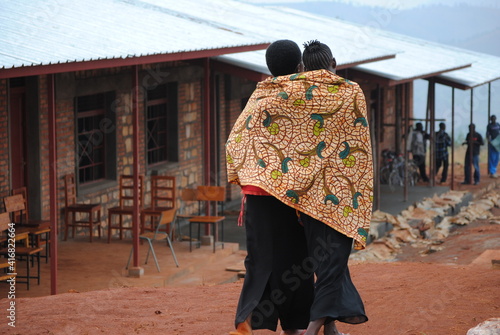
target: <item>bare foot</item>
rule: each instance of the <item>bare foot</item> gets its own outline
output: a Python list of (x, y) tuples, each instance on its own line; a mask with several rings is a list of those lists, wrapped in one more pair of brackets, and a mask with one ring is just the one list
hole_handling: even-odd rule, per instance
[(323, 325), (326, 319), (327, 318), (321, 318), (310, 322), (306, 331), (305, 335), (318, 335), (319, 331)]
[(339, 332), (337, 328), (336, 327), (335, 322), (330, 322), (324, 326), (324, 335), (350, 335)]
[(297, 330), (286, 330), (281, 332), (281, 335), (304, 335), (306, 331), (307, 330), (301, 329)]

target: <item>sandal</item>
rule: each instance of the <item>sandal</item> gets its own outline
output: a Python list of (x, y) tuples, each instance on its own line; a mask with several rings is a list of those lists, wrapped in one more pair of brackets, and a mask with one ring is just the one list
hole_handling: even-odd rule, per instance
[(246, 322), (239, 323), (236, 330), (229, 333), (229, 335), (251, 335), (253, 334), (252, 329), (248, 321), (244, 321)]

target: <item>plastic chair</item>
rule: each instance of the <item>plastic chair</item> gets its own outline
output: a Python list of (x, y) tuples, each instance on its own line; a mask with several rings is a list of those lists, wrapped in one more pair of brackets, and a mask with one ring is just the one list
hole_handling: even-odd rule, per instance
[(221, 234), (219, 244), (220, 242), (224, 250), (224, 224), (225, 216), (219, 216), (217, 212), (217, 207), (221, 205), (221, 212), (224, 212), (224, 206), (226, 191), (225, 187), (219, 186), (197, 186), (197, 199), (201, 205), (201, 203), (205, 203), (205, 212), (210, 214), (210, 211), (214, 206), (215, 210), (215, 215), (201, 215), (195, 216), (189, 219), (190, 252), (192, 251), (192, 226), (196, 224), (198, 225), (198, 244), (200, 244), (200, 229), (201, 225), (212, 225), (212, 233), (214, 237), (213, 248), (213, 252), (215, 253), (217, 241), (217, 235), (219, 224), (221, 225)]
[(92, 242), (94, 225), (97, 226), (98, 232), (98, 237), (101, 238), (101, 204), (94, 203), (92, 204), (77, 203), (75, 175), (73, 174), (69, 174), (64, 176), (65, 188), (65, 206), (64, 210), (65, 214), (65, 229), (64, 240), (67, 241), (68, 232), (69, 228), (72, 227), (72, 236), (74, 239), (75, 229), (77, 227), (84, 227), (89, 228), (90, 242)]
[[(108, 209), (108, 244), (111, 240), (111, 233), (112, 229), (119, 229), (119, 237), (121, 241), (123, 238), (123, 230), (132, 230), (132, 226), (126, 227), (123, 224), (123, 216), (133, 216), (134, 184), (134, 179), (132, 175), (120, 175), (119, 182), (119, 206), (113, 207)], [(139, 178), (139, 210), (141, 210), (143, 205), (144, 176), (140, 175)], [(113, 225), (113, 216), (119, 216), (119, 220), (117, 225)]]
[[(148, 252), (146, 258), (145, 264), (147, 264), (150, 252), (152, 254), (157, 268), (158, 272), (160, 272), (160, 268), (155, 251), (153, 245), (153, 241), (159, 241), (166, 240), (171, 252), (177, 267), (179, 267), (178, 261), (175, 254), (172, 243), (171, 239), (174, 229), (174, 223), (176, 219), (176, 209), (170, 209), (161, 212), (159, 222), (154, 232), (147, 232), (139, 235), (139, 239), (142, 240), (147, 241), (149, 246)], [(127, 264), (126, 269), (128, 269), (133, 252), (134, 248), (132, 246)], [(169, 232), (163, 231), (161, 230), (170, 226)]]

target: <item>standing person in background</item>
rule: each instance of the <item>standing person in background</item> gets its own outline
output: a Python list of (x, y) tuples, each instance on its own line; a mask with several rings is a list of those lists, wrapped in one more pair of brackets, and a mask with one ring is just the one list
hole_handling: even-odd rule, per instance
[(495, 114), (490, 116), (490, 121), (487, 127), (486, 133), (486, 137), (488, 142), (488, 173), (489, 177), (493, 178), (497, 178), (498, 176), (496, 173), (498, 162), (499, 164), (499, 153), (497, 149), (491, 142), (499, 135), (500, 131), (500, 123), (496, 122), (496, 118)]
[(472, 184), (470, 179), (471, 175), (471, 159), (470, 155), (472, 154), (472, 164), (474, 167), (474, 185), (477, 185), (480, 181), (480, 173), (479, 162), (480, 146), (484, 144), (483, 138), (480, 134), (475, 131), (475, 126), (472, 122), (469, 126), (469, 132), (466, 136), (465, 142), (461, 145), (467, 145), (467, 148), (465, 157), (464, 168), (465, 178), (463, 184)]
[(412, 154), (413, 159), (418, 167), (421, 179), (425, 182), (428, 182), (429, 180), (426, 174), (426, 166), (425, 162), (426, 150), (426, 142), (429, 138), (429, 136), (423, 129), (422, 123), (418, 122), (415, 128), (411, 134), (410, 141), (410, 150)]
[(449, 160), (448, 147), (451, 146), (451, 139), (449, 135), (445, 132), (446, 126), (442, 121), (439, 125), (439, 131), (436, 132), (435, 137), (435, 144), (436, 176), (442, 164), (443, 168), (441, 175), (440, 183), (445, 183), (447, 179)]

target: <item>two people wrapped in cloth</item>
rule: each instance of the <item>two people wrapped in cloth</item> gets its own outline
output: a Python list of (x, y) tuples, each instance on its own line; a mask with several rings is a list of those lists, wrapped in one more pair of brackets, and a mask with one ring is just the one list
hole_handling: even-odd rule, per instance
[[(333, 321), (360, 323), (367, 321), (362, 301), (350, 278), (347, 262), (354, 242), (354, 249), (363, 249), (366, 245), (373, 201), (373, 168), (371, 142), (364, 95), (359, 85), (335, 74), (335, 61), (328, 46), (315, 40), (306, 45), (303, 57), (306, 72), (273, 68), (273, 62), (295, 59), (291, 63), (297, 65), (295, 42), (282, 40), (272, 44), (265, 53), (268, 66), (273, 76), (259, 83), (233, 127), (226, 144), (228, 182), (240, 185), (247, 203), (245, 222), (247, 233), (248, 256), (245, 262), (247, 272), (238, 307), (235, 323), (237, 331), (230, 334), (251, 334), (252, 329), (275, 329), (279, 318), (284, 334), (316, 334), (323, 325), (326, 334), (339, 334)], [(283, 302), (273, 300), (273, 291), (285, 292)], [(313, 285), (314, 272), (317, 279)]]

